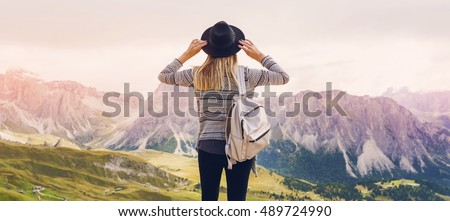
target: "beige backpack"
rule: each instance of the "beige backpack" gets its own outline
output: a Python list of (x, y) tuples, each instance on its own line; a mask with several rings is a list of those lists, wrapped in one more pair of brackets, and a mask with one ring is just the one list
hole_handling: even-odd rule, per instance
[(270, 124), (263, 106), (260, 105), (251, 99), (247, 98), (246, 92), (244, 67), (239, 66), (237, 75), (239, 90), (239, 96), (235, 98), (228, 114), (227, 121), (227, 129), (226, 131), (227, 143), (225, 147), (228, 163), (228, 169), (232, 170), (232, 164), (250, 159), (256, 156), (260, 152), (269, 146), (270, 130)]

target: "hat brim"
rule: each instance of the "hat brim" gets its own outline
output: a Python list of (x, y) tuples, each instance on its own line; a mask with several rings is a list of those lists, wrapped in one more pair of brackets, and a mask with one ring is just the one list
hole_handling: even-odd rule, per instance
[(212, 57), (216, 58), (221, 57), (227, 57), (235, 54), (241, 50), (238, 46), (239, 44), (239, 40), (245, 40), (245, 36), (243, 32), (238, 28), (232, 25), (230, 25), (235, 34), (235, 40), (233, 44), (229, 47), (225, 48), (217, 48), (211, 45), (208, 39), (210, 39), (210, 31), (211, 27), (205, 30), (201, 37), (201, 40), (205, 40), (208, 41), (208, 44), (201, 48), (204, 52)]

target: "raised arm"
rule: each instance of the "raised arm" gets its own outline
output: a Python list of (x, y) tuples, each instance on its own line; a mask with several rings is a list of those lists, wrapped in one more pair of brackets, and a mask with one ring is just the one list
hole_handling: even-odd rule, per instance
[(194, 77), (193, 76), (192, 69), (188, 69), (180, 71), (177, 71), (182, 67), (182, 63), (177, 59), (174, 59), (171, 63), (166, 66), (160, 73), (158, 77), (159, 81), (166, 84), (181, 86), (186, 86), (193, 87), (193, 81)]
[(182, 71), (178, 71), (186, 61), (197, 54), (201, 49), (201, 48), (207, 44), (207, 42), (202, 40), (194, 39), (190, 44), (188, 48), (179, 58), (175, 59), (162, 70), (159, 75), (158, 78), (161, 82), (172, 85), (185, 86), (189, 86), (193, 87), (194, 86), (193, 82), (194, 78), (192, 69), (187, 69)]
[(253, 88), (257, 86), (268, 85), (282, 85), (288, 83), (289, 79), (289, 75), (281, 68), (281, 66), (276, 63), (273, 58), (268, 55), (266, 56), (258, 50), (254, 44), (249, 40), (247, 39), (243, 41), (240, 41), (240, 46), (246, 53), (250, 57), (256, 60), (262, 64), (267, 70), (255, 69), (248, 69), (247, 75), (249, 83), (249, 86)]
[(261, 64), (268, 70), (258, 69), (249, 69), (247, 74), (250, 87), (255, 87), (265, 85), (283, 85), (288, 83), (289, 79), (289, 75), (282, 69), (280, 65), (275, 62), (274, 59), (267, 55), (262, 59)]

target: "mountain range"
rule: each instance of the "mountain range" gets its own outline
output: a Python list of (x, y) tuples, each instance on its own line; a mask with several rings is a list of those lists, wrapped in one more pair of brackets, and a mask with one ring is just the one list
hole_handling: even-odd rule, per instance
[[(448, 184), (450, 179), (450, 134), (445, 116), (448, 116), (449, 92), (440, 93), (438, 98), (433, 95), (422, 94), (419, 99), (413, 99), (414, 93), (408, 92), (408, 96), (387, 92), (379, 97), (346, 95), (338, 102), (348, 116), (341, 116), (335, 110), (331, 116), (322, 115), (315, 117), (308, 117), (302, 112), (292, 117), (286, 117), (285, 113), (294, 109), (296, 103), (302, 105), (304, 95), (309, 91), (301, 91), (290, 97), (285, 98), (285, 105), (281, 106), (272, 101), (269, 108), (278, 114), (272, 118), (271, 146), (258, 156), (259, 164), (271, 170), (287, 176), (327, 182), (403, 177), (425, 177), (435, 179)], [(102, 117), (102, 112), (110, 109), (102, 103), (102, 97), (105, 93), (72, 81), (60, 81), (46, 82), (38, 79), (33, 73), (17, 68), (0, 75), (0, 139), (12, 140), (23, 143), (31, 142), (32, 138), (20, 139), (18, 134), (49, 134), (76, 145), (81, 149), (102, 148), (131, 151), (153, 149), (171, 153), (192, 156), (196, 155), (195, 147), (199, 122), (195, 116), (177, 117), (173, 112), (174, 106), (173, 97), (168, 97), (169, 115), (164, 117), (152, 117), (147, 113), (142, 117), (136, 116), (139, 112), (139, 103), (135, 98), (131, 103), (132, 117), (117, 116), (112, 118)], [(153, 108), (158, 109), (164, 98), (162, 93), (174, 91), (174, 87), (162, 84), (153, 93)], [(325, 100), (309, 99), (309, 109), (324, 109), (326, 104)], [(419, 114), (425, 112), (434, 114), (439, 112), (438, 116), (444, 116), (444, 121)], [(187, 98), (182, 98), (179, 107), (185, 111), (190, 107)], [(124, 94), (114, 102), (124, 105)], [(332, 91), (335, 96), (340, 91)], [(318, 92), (324, 97), (326, 92)], [(149, 108), (146, 101), (145, 109)], [(428, 96), (436, 97), (431, 100)]]
[(450, 91), (421, 92), (410, 92), (408, 88), (404, 87), (397, 91), (392, 88), (390, 88), (382, 94), (382, 96), (392, 98), (401, 105), (407, 108), (418, 117), (421, 121), (426, 122), (431, 122), (445, 128), (450, 129)]

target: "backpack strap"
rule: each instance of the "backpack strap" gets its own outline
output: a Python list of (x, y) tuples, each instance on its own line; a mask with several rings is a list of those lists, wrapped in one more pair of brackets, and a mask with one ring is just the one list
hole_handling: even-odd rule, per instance
[[(243, 66), (238, 66), (237, 75), (238, 85), (239, 91), (239, 95), (242, 96), (246, 96), (245, 74), (245, 70)], [(230, 170), (232, 170), (232, 165), (233, 165), (229, 156), (230, 147), (231, 143), (231, 130), (230, 133), (227, 138), (225, 148), (225, 152), (228, 164), (227, 167)], [(231, 111), (233, 111), (234, 110), (230, 109), (230, 112), (227, 118), (227, 121), (231, 116)]]
[(243, 66), (238, 66), (237, 79), (238, 80), (239, 94), (242, 96), (246, 96), (246, 92), (245, 77), (245, 70)]

